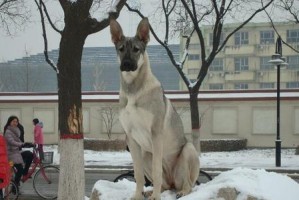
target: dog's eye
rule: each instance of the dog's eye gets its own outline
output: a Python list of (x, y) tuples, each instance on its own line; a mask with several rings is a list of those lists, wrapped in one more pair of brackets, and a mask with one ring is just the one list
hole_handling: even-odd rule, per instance
[(122, 46), (124, 45), (120, 46), (118, 50), (121, 52), (125, 51), (124, 50), (124, 46)]
[(140, 49), (139, 48), (135, 46), (133, 49), (133, 50), (136, 54)]

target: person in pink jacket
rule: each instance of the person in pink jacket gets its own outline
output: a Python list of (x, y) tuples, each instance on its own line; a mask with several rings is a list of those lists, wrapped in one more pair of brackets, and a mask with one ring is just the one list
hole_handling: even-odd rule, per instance
[(40, 119), (35, 118), (34, 120), (33, 118), (33, 123), (35, 127), (34, 128), (34, 143), (38, 145), (38, 148), (37, 146), (39, 153), (40, 159), (42, 160), (44, 159), (43, 146), (44, 142), (43, 133), (43, 123), (38, 120)]

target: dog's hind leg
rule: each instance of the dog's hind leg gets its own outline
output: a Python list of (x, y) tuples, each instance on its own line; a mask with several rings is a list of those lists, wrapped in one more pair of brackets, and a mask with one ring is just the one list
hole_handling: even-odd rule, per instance
[(186, 195), (190, 193), (198, 177), (199, 173), (199, 160), (197, 152), (192, 143), (186, 143), (183, 148), (179, 157), (177, 161), (177, 164), (174, 173), (174, 177), (175, 187), (177, 191), (177, 198), (179, 198)]
[(135, 200), (143, 200), (144, 198), (143, 194), (143, 190), (145, 182), (144, 176), (143, 165), (142, 152), (140, 146), (132, 139), (128, 139), (127, 137), (127, 143), (129, 147), (131, 155), (133, 160), (134, 176), (134, 177), (136, 181), (136, 188), (134, 196), (130, 199)]

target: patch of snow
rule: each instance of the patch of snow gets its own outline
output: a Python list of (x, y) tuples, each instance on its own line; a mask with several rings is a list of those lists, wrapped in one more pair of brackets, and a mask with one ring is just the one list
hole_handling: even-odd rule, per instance
[[(190, 194), (179, 199), (182, 200), (192, 200), (196, 199), (200, 200), (213, 199), (217, 199), (217, 196), (219, 189), (228, 187), (235, 188), (239, 193), (237, 199), (240, 200), (246, 200), (249, 195), (256, 197), (259, 199), (270, 200), (280, 200), (284, 199), (293, 200), (297, 199), (299, 195), (299, 184), (287, 176), (272, 172), (268, 172), (263, 169), (256, 170), (245, 168), (236, 168), (227, 172), (223, 172), (208, 183), (195, 186)], [(99, 180), (94, 186), (93, 190), (98, 190), (101, 195), (101, 200), (129, 200), (134, 193), (136, 183), (127, 180), (123, 180), (116, 183), (104, 180)], [(164, 191), (161, 195), (161, 200), (175, 200), (176, 196), (175, 191)], [(152, 189), (149, 186), (145, 191)]]

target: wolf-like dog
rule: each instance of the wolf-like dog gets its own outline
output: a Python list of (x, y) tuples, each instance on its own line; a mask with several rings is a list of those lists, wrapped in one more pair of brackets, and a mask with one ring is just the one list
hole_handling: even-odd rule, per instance
[(170, 189), (175, 189), (177, 193), (177, 198), (189, 194), (197, 179), (199, 172), (199, 161), (198, 154), (192, 143), (187, 142), (183, 130), (182, 122), (179, 116), (170, 102), (165, 96), (160, 83), (151, 71), (149, 59), (146, 49), (147, 44), (149, 40), (149, 34), (150, 26), (147, 18), (145, 18), (139, 23), (135, 37), (125, 37), (121, 27), (117, 21), (113, 19), (110, 20), (110, 29), (112, 40), (115, 45), (120, 65), (120, 82), (119, 102), (120, 104), (119, 117), (121, 124), (127, 136), (127, 143), (130, 150), (133, 161), (136, 184), (136, 190), (132, 199), (137, 200), (144, 199), (143, 189), (145, 181), (144, 174), (153, 184), (153, 191), (145, 195), (150, 195), (149, 199), (154, 200), (160, 200), (160, 195), (162, 191)]

